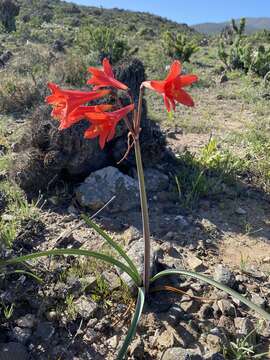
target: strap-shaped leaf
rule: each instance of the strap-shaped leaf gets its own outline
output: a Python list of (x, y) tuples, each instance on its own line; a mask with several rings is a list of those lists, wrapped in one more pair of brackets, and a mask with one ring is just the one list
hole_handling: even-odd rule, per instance
[(142, 288), (138, 288), (138, 292), (137, 301), (135, 312), (129, 329), (126, 337), (117, 357), (117, 360), (123, 360), (125, 357), (128, 348), (132, 340), (135, 335), (138, 323), (140, 319), (144, 305), (145, 298), (144, 289)]
[(138, 285), (141, 285), (141, 278), (137, 268), (134, 263), (126, 253), (122, 247), (117, 243), (103, 230), (95, 223), (85, 215), (83, 214), (82, 216), (87, 225), (91, 227), (105, 239), (127, 263), (128, 264), (130, 268), (136, 276), (138, 281)]
[(33, 278), (37, 281), (41, 283), (43, 283), (43, 282), (42, 278), (41, 278), (33, 273), (28, 271), (17, 269), (19, 270), (15, 270), (10, 272), (5, 272), (4, 275), (20, 274), (29, 276)]
[(154, 276), (150, 281), (153, 282), (159, 278), (164, 276), (175, 275), (183, 275), (201, 280), (227, 293), (240, 301), (256, 312), (260, 314), (264, 319), (269, 320), (270, 320), (270, 314), (264, 310), (260, 307), (253, 303), (237, 292), (226, 286), (204, 275), (194, 272), (185, 270), (169, 269), (171, 270), (166, 270), (162, 271)]
[(10, 264), (19, 263), (35, 259), (40, 257), (56, 255), (67, 255), (82, 256), (93, 257), (119, 267), (122, 271), (126, 272), (133, 280), (138, 285), (138, 280), (133, 271), (127, 266), (121, 262), (111, 256), (104, 254), (83, 249), (54, 249), (52, 250), (38, 252), (27, 255), (22, 256), (15, 258), (4, 260), (0, 260), (0, 266), (4, 266)]

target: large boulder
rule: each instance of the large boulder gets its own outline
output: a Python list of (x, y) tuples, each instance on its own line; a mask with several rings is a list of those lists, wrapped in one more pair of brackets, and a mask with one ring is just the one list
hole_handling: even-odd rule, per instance
[[(62, 177), (77, 181), (84, 178), (94, 171), (109, 165), (116, 165), (126, 152), (127, 146), (127, 131), (123, 122), (117, 128), (116, 138), (106, 144), (105, 148), (101, 150), (98, 144), (98, 139), (88, 140), (84, 139), (83, 134), (85, 129), (89, 126), (88, 122), (84, 120), (68, 129), (61, 131), (57, 130), (58, 122), (51, 118), (50, 113), (51, 109), (47, 106), (43, 105), (36, 110), (30, 120), (30, 126), (25, 133), (19, 146), (20, 151), (17, 155), (11, 175), (18, 183), (29, 195), (47, 189), (49, 183), (51, 189), (54, 181)], [(144, 165), (149, 166), (160, 160), (164, 153), (165, 140), (157, 124), (147, 118), (146, 103), (143, 103), (142, 120), (141, 145), (144, 156)], [(130, 88), (134, 96), (135, 103), (138, 102), (139, 89), (141, 82), (145, 80), (145, 76), (143, 64), (139, 60), (135, 59), (129, 62), (119, 65), (116, 71), (117, 78), (126, 83)], [(131, 151), (127, 160), (122, 161), (121, 166), (127, 168), (135, 166), (134, 151)], [(127, 99), (123, 97), (122, 101), (125, 105)]]
[(0, 0), (0, 21), (7, 32), (11, 32), (16, 30), (15, 18), (19, 15), (20, 8), (18, 4), (11, 0)]

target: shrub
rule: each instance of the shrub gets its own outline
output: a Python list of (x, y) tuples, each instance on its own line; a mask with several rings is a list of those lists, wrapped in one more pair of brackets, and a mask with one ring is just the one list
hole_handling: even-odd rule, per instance
[(163, 35), (163, 46), (168, 56), (172, 58), (181, 60), (183, 62), (188, 62), (190, 61), (190, 57), (197, 51), (198, 51), (198, 47), (194, 40), (189, 40), (187, 36), (186, 35), (181, 33), (175, 34), (169, 31), (166, 31)]
[(80, 30), (75, 41), (77, 45), (83, 53), (87, 55), (91, 54), (95, 57), (97, 62), (102, 61), (105, 57), (109, 59), (114, 64), (118, 62), (128, 52), (129, 48), (126, 40), (122, 37), (120, 33), (114, 29), (106, 26), (101, 26), (97, 27), (92, 25), (84, 25)]

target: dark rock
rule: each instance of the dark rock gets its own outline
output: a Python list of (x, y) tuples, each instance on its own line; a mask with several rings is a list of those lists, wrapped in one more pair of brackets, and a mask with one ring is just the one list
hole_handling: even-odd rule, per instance
[(95, 211), (103, 207), (113, 196), (117, 197), (106, 207), (107, 211), (114, 212), (124, 212), (139, 206), (139, 198), (138, 185), (137, 181), (130, 177), (123, 174), (116, 168), (110, 166), (92, 173), (76, 190), (76, 197), (80, 205), (87, 207)]
[(63, 41), (59, 39), (55, 40), (52, 46), (52, 49), (57, 52), (63, 52), (64, 50), (64, 41)]
[(10, 338), (16, 342), (24, 344), (29, 340), (32, 334), (32, 333), (31, 329), (27, 328), (21, 328), (17, 326), (13, 328), (10, 334)]
[(26, 314), (26, 315), (16, 320), (16, 324), (20, 327), (27, 328), (32, 328), (34, 327), (36, 323), (36, 319), (35, 315), (31, 314)]
[(206, 303), (207, 304), (203, 304), (200, 309), (198, 315), (199, 313), (199, 316), (202, 320), (207, 319), (209, 319), (213, 317), (213, 313), (214, 311), (212, 307), (210, 306), (212, 305), (210, 305)]
[(145, 179), (146, 189), (149, 193), (154, 192), (158, 192), (163, 191), (167, 189), (169, 185), (169, 179), (167, 175), (163, 173), (158, 170), (150, 168), (147, 168), (144, 173)]
[[(89, 140), (85, 139), (83, 135), (85, 130), (89, 127), (89, 122), (84, 120), (61, 132), (57, 130), (58, 123), (50, 117), (51, 110), (49, 106), (40, 106), (33, 114), (30, 120), (30, 128), (26, 129), (25, 135), (22, 138), (21, 142), (25, 143), (24, 150), (20, 152), (14, 162), (10, 176), (26, 191), (28, 195), (36, 194), (41, 190), (46, 190), (49, 183), (51, 189), (55, 181), (64, 177), (70, 179), (84, 178), (94, 171), (109, 165), (114, 165), (122, 158), (126, 151), (127, 147), (127, 130), (122, 122), (118, 127), (116, 136), (112, 141), (108, 142), (102, 151), (98, 144), (98, 139)], [(144, 155), (144, 165), (153, 167), (154, 164), (160, 162), (165, 153), (165, 141), (160, 129), (154, 122), (147, 118), (146, 104), (144, 101), (142, 116), (142, 129), (140, 139), (142, 151)], [(118, 67), (115, 72), (118, 79), (128, 85), (134, 95), (135, 102), (138, 101), (139, 90), (141, 82), (145, 80), (144, 68), (142, 63), (135, 59), (128, 63), (123, 64)], [(132, 151), (126, 160), (121, 163), (122, 168), (135, 167), (135, 162), (134, 151)], [(123, 103), (126, 104), (128, 100), (123, 99)]]
[(3, 360), (28, 360), (30, 359), (29, 355), (25, 346), (19, 343), (14, 342), (10, 342), (8, 343), (4, 343), (0, 344), (0, 359)]
[[(0, 57), (0, 67), (1, 67), (5, 66), (12, 57), (13, 55), (11, 51), (5, 51)], [(1, 13), (0, 15), (1, 17)]]
[(132, 341), (132, 342), (129, 347), (129, 354), (135, 358), (136, 359), (143, 359), (144, 355), (144, 344), (141, 338), (139, 337)]
[(40, 322), (37, 327), (37, 329), (34, 335), (35, 335), (35, 337), (47, 342), (48, 341), (52, 338), (55, 332), (55, 329), (51, 322)]
[(16, 30), (16, 25), (15, 21), (17, 15), (18, 16), (20, 11), (20, 7), (18, 4), (11, 0), (1, 0), (0, 5), (0, 21), (4, 27), (7, 32), (11, 32)]
[(222, 84), (228, 81), (228, 78), (225, 72), (224, 74), (222, 74), (219, 80), (219, 83)]
[(4, 192), (0, 191), (0, 213), (1, 215), (4, 211), (7, 205), (7, 198)]

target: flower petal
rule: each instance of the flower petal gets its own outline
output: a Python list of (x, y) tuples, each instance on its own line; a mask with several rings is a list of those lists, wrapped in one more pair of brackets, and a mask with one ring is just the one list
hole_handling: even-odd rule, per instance
[(198, 77), (197, 76), (192, 74), (187, 74), (189, 75), (182, 75), (178, 77), (175, 81), (179, 87), (184, 87), (192, 84), (193, 83), (198, 81)]
[(181, 89), (179, 89), (175, 95), (174, 94), (173, 99), (187, 106), (194, 106), (194, 102), (190, 95), (188, 93)]
[(171, 81), (172, 80), (179, 75), (180, 75), (182, 67), (180, 61), (176, 60), (172, 63), (172, 64), (170, 68), (170, 70), (168, 75), (165, 80), (167, 81)]
[(111, 65), (110, 64), (108, 59), (106, 58), (104, 58), (103, 61), (103, 68), (106, 75), (110, 77), (114, 78), (114, 76)]

